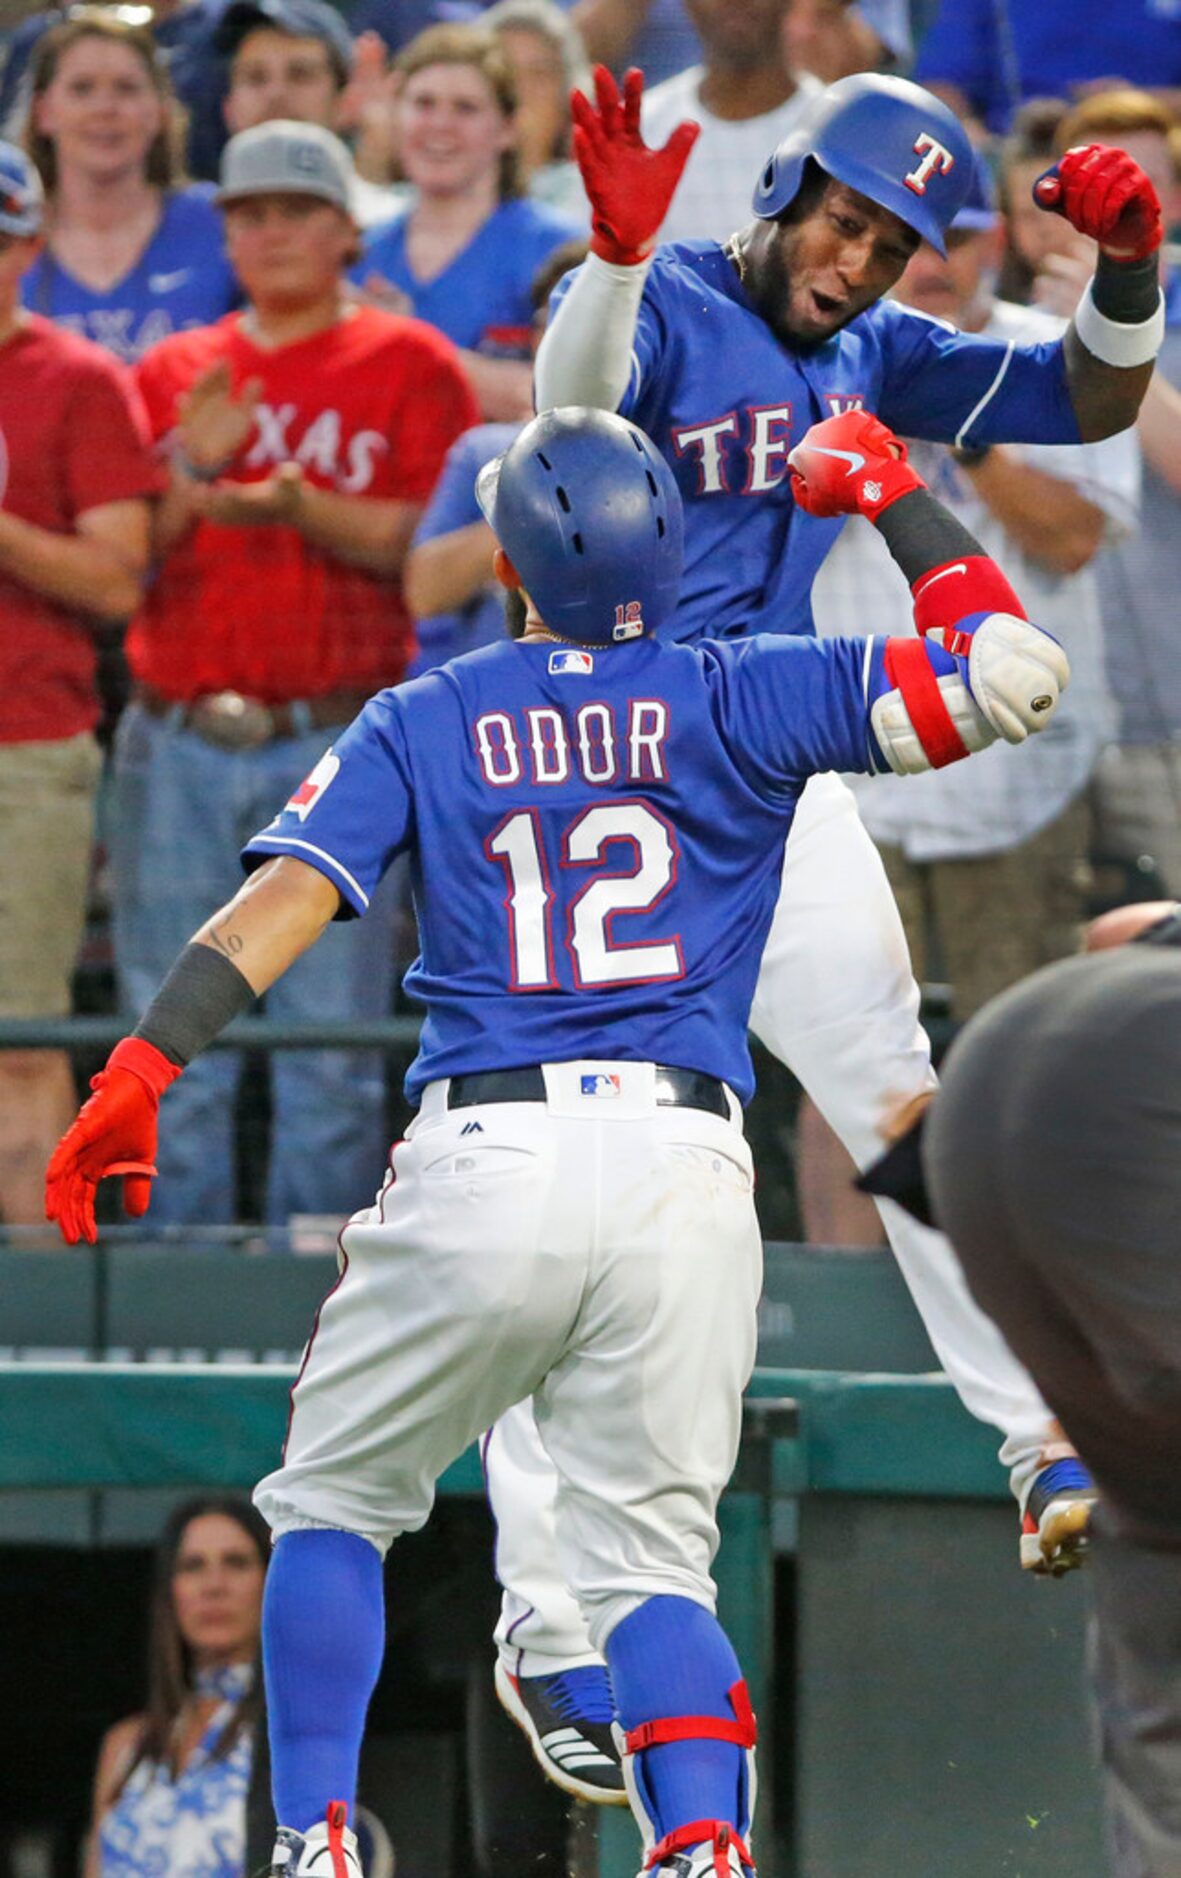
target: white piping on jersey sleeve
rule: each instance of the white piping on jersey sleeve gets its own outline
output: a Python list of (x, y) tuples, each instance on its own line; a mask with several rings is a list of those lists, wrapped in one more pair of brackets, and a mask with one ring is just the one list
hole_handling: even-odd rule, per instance
[(576, 275), (544, 334), (535, 363), (535, 401), (538, 412), (574, 404), (616, 412), (632, 380), (638, 384), (640, 366), (634, 344), (639, 308), (648, 271), (648, 262), (627, 266), (608, 263), (591, 253)]
[(1009, 368), (1016, 341), (1010, 341), (992, 382), (957, 433), (954, 442), (954, 447), (963, 448), (964, 440), (972, 425), (997, 393)]
[(866, 747), (869, 760), (869, 770), (871, 774), (881, 773), (877, 767), (874, 751), (875, 740), (872, 730), (872, 707), (874, 700), (870, 694), (870, 685), (873, 657), (877, 641), (876, 637), (868, 637), (865, 642), (862, 671), (862, 688), (866, 711), (867, 727)]
[(317, 856), (327, 870), (349, 886), (366, 909), (370, 906), (370, 900), (355, 878), (339, 861), (322, 849), (306, 841), (293, 837), (264, 835), (250, 844), (250, 853), (268, 853), (291, 849), (304, 851)]

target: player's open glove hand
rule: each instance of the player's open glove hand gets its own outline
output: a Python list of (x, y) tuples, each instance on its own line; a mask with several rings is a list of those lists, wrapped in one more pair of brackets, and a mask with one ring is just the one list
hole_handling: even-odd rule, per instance
[(1068, 150), (1058, 163), (1038, 178), (1033, 187), (1034, 201), (1044, 209), (1063, 215), (1080, 233), (1096, 241), (1105, 254), (1117, 261), (1139, 261), (1154, 253), (1164, 239), (1161, 206), (1154, 186), (1140, 166), (1125, 152), (1099, 143)]
[(814, 424), (789, 455), (792, 491), (797, 504), (812, 516), (824, 517), (860, 513), (873, 520), (893, 502), (926, 484), (907, 462), (907, 446), (872, 413), (858, 409), (831, 417)]
[(578, 89), (571, 94), (574, 151), (592, 210), (591, 250), (606, 262), (633, 266), (649, 255), (701, 127), (693, 122), (678, 124), (662, 149), (649, 149), (640, 132), (643, 74), (633, 67), (625, 74), (622, 98), (612, 75), (601, 65), (594, 72), (597, 107)]
[(109, 1175), (123, 1175), (123, 1204), (128, 1215), (140, 1218), (148, 1209), (157, 1142), (157, 1114), (161, 1093), (182, 1071), (146, 1040), (135, 1037), (122, 1039), (90, 1086), (94, 1092), (56, 1148), (47, 1168), (45, 1217), (58, 1223), (66, 1243), (96, 1243), (95, 1196), (99, 1180)]

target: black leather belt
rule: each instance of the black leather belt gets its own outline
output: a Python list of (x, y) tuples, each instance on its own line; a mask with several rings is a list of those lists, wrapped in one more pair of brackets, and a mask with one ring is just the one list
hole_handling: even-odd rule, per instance
[[(486, 1104), (545, 1101), (546, 1097), (544, 1075), (540, 1065), (523, 1068), (458, 1075), (450, 1079), (447, 1097), (448, 1110)], [(723, 1082), (702, 1073), (664, 1066), (656, 1066), (656, 1105), (697, 1109), (730, 1120), (731, 1110)]]
[(356, 690), (342, 690), (307, 699), (272, 704), (229, 690), (204, 694), (188, 702), (170, 699), (149, 685), (138, 686), (134, 698), (150, 716), (165, 717), (176, 711), (178, 722), (215, 746), (232, 751), (251, 750), (271, 742), (349, 723), (367, 703), (369, 694)]

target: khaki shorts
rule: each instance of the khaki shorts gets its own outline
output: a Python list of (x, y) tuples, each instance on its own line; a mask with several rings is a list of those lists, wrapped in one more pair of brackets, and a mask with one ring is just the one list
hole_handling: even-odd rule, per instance
[(942, 974), (950, 986), (951, 1012), (957, 1023), (966, 1020), (988, 1000), (1042, 966), (1077, 951), (1088, 910), (1093, 877), (1089, 857), (1091, 817), (1085, 799), (1072, 802), (1063, 814), (1027, 841), (1008, 851), (976, 857), (917, 863), (909, 861), (898, 847), (883, 843), (880, 851), (903, 919), (916, 976), (922, 984)]
[(59, 1016), (70, 1010), (72, 976), (83, 929), (93, 833), (95, 799), (102, 758), (94, 737), (87, 732), (62, 741), (0, 743), (0, 1017)]

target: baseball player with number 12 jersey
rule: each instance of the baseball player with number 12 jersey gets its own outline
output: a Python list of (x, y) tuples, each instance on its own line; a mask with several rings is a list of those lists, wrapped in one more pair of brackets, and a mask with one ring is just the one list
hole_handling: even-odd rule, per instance
[[(1068, 671), (1060, 646), (1011, 610), (960, 620), (955, 651), (918, 640), (807, 641), (773, 635), (693, 649), (652, 636), (675, 607), (682, 566), (681, 498), (656, 447), (624, 418), (576, 409), (538, 418), (480, 478), (480, 502), (498, 538), (497, 574), (521, 599), (523, 634), (377, 695), (243, 856), (255, 878), (186, 947), (135, 1033), (118, 1045), (50, 1165), (46, 1206), (68, 1237), (94, 1236), (94, 1189), (103, 1173), (122, 1172), (139, 1211), (154, 1168), (157, 1098), (188, 1060), (340, 916), (361, 916), (395, 855), (410, 852), (422, 949), (408, 983), (428, 1006), (419, 1051), (406, 1083), (418, 1111), (372, 1205), (343, 1229), (341, 1279), (322, 1306), (296, 1387), (283, 1463), (255, 1493), (277, 1539), (264, 1608), (264, 1653), (277, 1831), (273, 1872), (358, 1878), (356, 1844), (348, 1825), (366, 1708), (383, 1659), (382, 1557), (393, 1538), (428, 1519), (438, 1476), (506, 1407), (529, 1398), (560, 1481), (557, 1532), (563, 1570), (612, 1677), (629, 1793), (654, 1871), (749, 1875), (755, 1724), (737, 1660), (715, 1617), (716, 1502), (737, 1458), (742, 1392), (753, 1364), (762, 1254), (740, 1112), (753, 1087), (746, 1025), (794, 808), (807, 775), (820, 768), (922, 770), (953, 724), (962, 756), (1002, 735), (1019, 742), (1051, 717)], [(938, 505), (910, 478), (905, 497), (933, 519)]]

